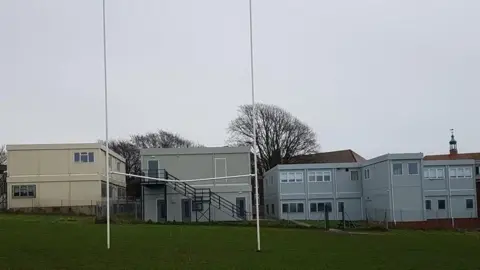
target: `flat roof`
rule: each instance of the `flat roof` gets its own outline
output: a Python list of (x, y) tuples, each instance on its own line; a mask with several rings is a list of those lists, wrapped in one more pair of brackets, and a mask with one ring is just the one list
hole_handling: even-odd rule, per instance
[(246, 146), (244, 147), (202, 147), (180, 148), (155, 148), (141, 149), (139, 154), (143, 156), (148, 155), (184, 155), (207, 154), (239, 154), (243, 153), (247, 154), (251, 153), (251, 148)]
[[(12, 144), (6, 146), (7, 151), (22, 151), (43, 150), (69, 150), (96, 149), (100, 149), (106, 152), (106, 147), (99, 143), (61, 143), (57, 144)], [(120, 161), (125, 162), (125, 158), (110, 149), (109, 148), (109, 153), (113, 156), (120, 160)]]

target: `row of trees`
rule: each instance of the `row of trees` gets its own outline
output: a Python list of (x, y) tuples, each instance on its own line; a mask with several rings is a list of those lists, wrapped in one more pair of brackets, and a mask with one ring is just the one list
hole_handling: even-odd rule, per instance
[[(256, 128), (257, 134), (256, 138), (253, 137), (253, 109), (252, 105), (246, 105), (240, 106), (237, 117), (230, 122), (228, 128), (228, 136), (227, 143), (231, 146), (249, 146), (253, 145), (253, 140), (256, 139), (258, 150), (258, 166), (260, 174), (276, 165), (282, 161), (287, 161), (294, 156), (299, 155), (313, 153), (319, 150), (316, 135), (312, 128), (284, 109), (274, 105), (264, 104), (257, 104), (256, 109)], [(132, 174), (141, 174), (140, 153), (140, 148), (166, 148), (189, 147), (197, 147), (201, 145), (174, 133), (163, 130), (156, 132), (134, 135), (127, 139), (110, 141), (109, 146), (112, 150), (124, 157), (126, 160), (126, 172)], [(140, 186), (136, 179), (131, 178), (127, 180), (127, 195), (136, 197), (139, 193)], [(0, 152), (0, 163), (2, 160), (2, 152)]]
[(7, 160), (6, 146), (4, 145), (0, 145), (0, 165), (2, 165), (6, 164)]

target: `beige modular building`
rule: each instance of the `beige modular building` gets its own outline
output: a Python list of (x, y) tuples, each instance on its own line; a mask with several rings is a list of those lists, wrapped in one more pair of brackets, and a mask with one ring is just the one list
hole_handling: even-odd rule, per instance
[[(82, 144), (41, 144), (7, 145), (8, 172), (7, 177), (7, 208), (13, 210), (17, 209), (48, 208), (75, 208), (79, 209), (83, 207), (85, 211), (92, 211), (96, 204), (106, 198), (105, 155), (105, 147), (98, 143), (84, 143)], [(126, 181), (125, 176), (111, 174), (110, 183), (110, 198), (119, 199), (126, 196)], [(109, 166), (112, 171), (125, 172), (125, 159), (119, 155), (110, 151)]]

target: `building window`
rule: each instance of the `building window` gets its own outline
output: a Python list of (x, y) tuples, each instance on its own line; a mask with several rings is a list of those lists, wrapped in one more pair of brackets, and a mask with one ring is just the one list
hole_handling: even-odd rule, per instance
[(119, 162), (117, 162), (116, 167), (117, 167), (117, 171), (120, 172), (121, 168), (121, 163)]
[(409, 175), (417, 175), (419, 174), (418, 163), (414, 162), (410, 163), (408, 163), (408, 171)]
[(310, 203), (310, 212), (317, 212), (317, 203)]
[(438, 200), (438, 209), (441, 210), (445, 210), (446, 208), (446, 201), (444, 200)]
[(269, 206), (267, 203), (266, 208), (266, 213), (269, 214)]
[(332, 212), (332, 203), (328, 202), (326, 203), (325, 204), (325, 210), (329, 212)]
[(359, 171), (355, 170), (351, 170), (353, 171), (350, 171), (350, 177), (352, 181), (356, 181), (359, 180), (360, 176), (359, 178)]
[(290, 183), (294, 183), (296, 181), (295, 177), (295, 173), (291, 172), (289, 172), (288, 175), (288, 182)]
[(476, 170), (476, 173), (475, 173), (477, 176), (480, 175), (480, 166), (477, 166), (475, 170)]
[(287, 177), (287, 173), (282, 172), (280, 175), (280, 179), (281, 183), (286, 183), (288, 182)]
[(325, 210), (328, 210), (328, 212), (332, 212), (332, 206), (330, 202), (322, 202), (318, 203), (311, 203), (310, 206), (310, 211), (313, 212), (325, 212)]
[(370, 179), (370, 169), (365, 169), (364, 172), (364, 179)]
[(450, 178), (471, 178), (473, 177), (472, 172), (472, 168), (470, 167), (459, 167), (457, 168), (450, 168), (449, 173)]
[(272, 204), (271, 207), (272, 214), (275, 214), (275, 207), (274, 206), (276, 205)]
[(464, 169), (464, 177), (467, 178), (472, 178), (472, 169), (468, 167), (467, 167), (465, 168)]
[(392, 165), (393, 169), (393, 175), (402, 175), (403, 173), (403, 167), (401, 163), (395, 163)]
[(427, 210), (431, 210), (431, 200), (425, 200), (425, 209)]
[(473, 199), (466, 199), (466, 209), (473, 209)]
[(74, 162), (77, 163), (90, 163), (94, 162), (94, 152), (75, 152), (74, 155)]
[(36, 198), (36, 185), (13, 185), (12, 188), (12, 198)]
[(282, 212), (285, 213), (303, 213), (304, 211), (304, 204), (302, 203), (286, 203), (282, 204)]
[(301, 172), (295, 172), (295, 182), (300, 183), (298, 182), (303, 182), (303, 173)]
[(195, 211), (203, 211), (203, 202), (199, 201), (201, 202), (193, 202), (192, 206), (192, 210)]
[(302, 203), (298, 203), (297, 206), (297, 212), (299, 213), (303, 213), (304, 211), (304, 204)]
[[(303, 172), (282, 172), (280, 175), (280, 179), (281, 183), (299, 183), (303, 182)], [(272, 179), (272, 185), (273, 183), (273, 177)]]
[(338, 202), (338, 212), (340, 213), (344, 212), (344, 202)]
[(310, 171), (308, 174), (309, 183), (310, 182), (330, 182), (331, 180), (331, 172), (329, 171)]
[(110, 155), (108, 160), (109, 168), (110, 170), (112, 167), (112, 158)]
[(427, 179), (444, 179), (445, 174), (444, 173), (444, 169), (442, 168), (427, 168), (425, 169), (424, 170), (424, 178)]

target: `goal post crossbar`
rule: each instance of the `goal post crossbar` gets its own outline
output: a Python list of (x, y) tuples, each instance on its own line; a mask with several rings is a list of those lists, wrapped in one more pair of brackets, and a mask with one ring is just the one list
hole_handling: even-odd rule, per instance
[(252, 177), (256, 175), (254, 174), (237, 175), (221, 177), (205, 178), (194, 179), (178, 180), (171, 179), (157, 178), (151, 177), (132, 174), (125, 173), (113, 171), (110, 171), (110, 175), (111, 174), (121, 175), (131, 177), (136, 177), (149, 180), (152, 180), (164, 182), (174, 182), (178, 183), (187, 182), (192, 182), (209, 181), (223, 179), (231, 179), (247, 177)]

